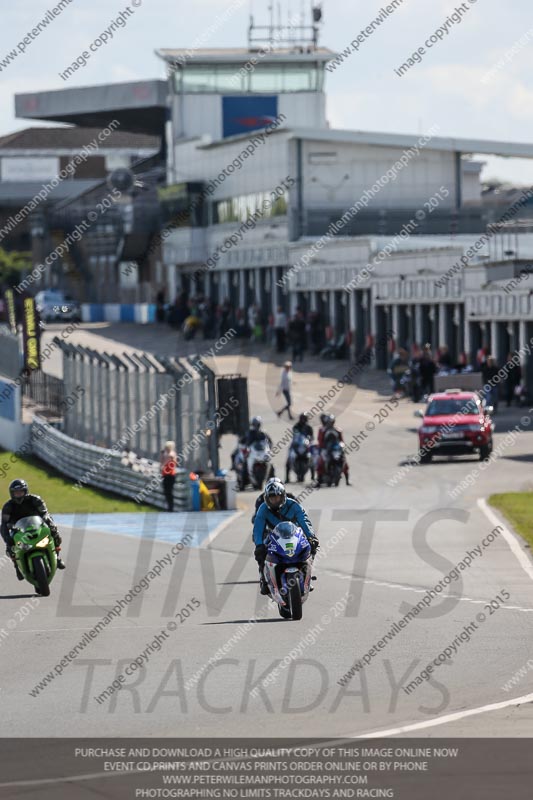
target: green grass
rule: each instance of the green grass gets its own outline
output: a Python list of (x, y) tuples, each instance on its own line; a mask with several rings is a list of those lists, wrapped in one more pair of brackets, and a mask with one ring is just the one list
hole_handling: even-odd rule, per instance
[(494, 494), (489, 499), (489, 503), (502, 512), (512, 525), (517, 532), (533, 547), (533, 492), (515, 492), (513, 493)]
[(0, 477), (0, 493), (1, 505), (9, 499), (8, 485), (15, 478), (24, 478), (28, 483), (30, 493), (40, 495), (43, 499), (52, 515), (59, 513), (108, 513), (155, 512), (159, 509), (139, 503), (87, 486), (77, 491), (73, 491), (74, 480), (70, 480), (44, 462), (35, 457), (25, 457), (17, 456), (15, 463), (9, 461), (11, 453), (0, 450)]

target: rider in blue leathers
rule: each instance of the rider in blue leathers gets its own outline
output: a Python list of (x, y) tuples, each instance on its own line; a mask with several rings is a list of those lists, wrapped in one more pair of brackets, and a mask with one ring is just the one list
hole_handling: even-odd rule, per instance
[(254, 519), (253, 538), (255, 545), (254, 556), (259, 566), (261, 590), (261, 594), (268, 594), (269, 590), (263, 577), (263, 568), (267, 552), (267, 548), (264, 542), (268, 530), (274, 528), (279, 522), (286, 521), (294, 522), (301, 528), (309, 541), (312, 554), (315, 554), (319, 546), (319, 542), (304, 508), (295, 500), (287, 498), (285, 487), (280, 478), (272, 478), (266, 483), (264, 495), (265, 499), (259, 508)]

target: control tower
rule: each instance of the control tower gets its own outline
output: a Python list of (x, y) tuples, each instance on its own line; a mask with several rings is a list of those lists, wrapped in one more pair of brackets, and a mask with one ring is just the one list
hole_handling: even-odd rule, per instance
[(250, 18), (248, 48), (228, 49), (159, 49), (155, 53), (165, 61), (168, 74), (173, 140), (203, 136), (217, 140), (263, 128), (283, 114), (283, 127), (326, 128), (324, 81), (325, 66), (336, 54), (318, 45), (319, 28), (322, 17), (321, 6), (315, 5), (311, 7), (312, 24), (306, 26), (300, 15), (288, 19), (286, 23), (275, 19), (272, 5), (269, 25), (258, 25)]

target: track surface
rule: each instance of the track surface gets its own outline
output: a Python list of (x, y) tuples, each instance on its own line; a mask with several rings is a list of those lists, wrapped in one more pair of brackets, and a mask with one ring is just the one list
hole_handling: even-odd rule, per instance
[[(86, 646), (81, 655), (34, 698), (28, 693), (156, 561), (169, 553), (169, 543), (154, 540), (148, 523), (141, 539), (64, 527), (68, 570), (55, 579), (51, 594), (19, 622), (20, 610), (32, 597), (25, 584), (18, 584), (9, 564), (3, 568), (0, 602), (1, 654), (3, 666), (1, 734), (5, 736), (77, 735), (290, 736), (355, 736), (382, 731), (397, 735), (444, 736), (525, 736), (531, 733), (531, 705), (526, 702), (492, 710), (488, 706), (533, 694), (533, 670), (529, 670), (509, 692), (502, 687), (529, 660), (533, 619), (533, 581), (527, 571), (529, 552), (519, 545), (524, 565), (502, 535), (446, 591), (452, 596), (435, 598), (429, 611), (413, 620), (343, 688), (336, 681), (414, 604), (490, 532), (498, 521), (487, 518), (477, 501), (495, 491), (531, 487), (532, 431), (525, 432), (454, 501), (447, 493), (480, 463), (466, 458), (413, 468), (394, 488), (386, 484), (416, 447), (414, 406), (404, 401), (380, 424), (373, 416), (388, 400), (384, 378), (369, 371), (356, 393), (347, 389), (332, 402), (347, 440), (374, 420), (375, 427), (350, 458), (353, 486), (313, 491), (305, 501), (321, 539), (322, 553), (316, 572), (319, 577), (300, 623), (282, 621), (269, 601), (259, 596), (248, 521), (255, 496), (250, 492), (238, 497), (243, 514), (224, 527), (208, 546), (184, 550), (131, 606)], [(252, 412), (261, 414), (274, 440), (283, 436), (288, 424), (275, 417), (278, 370), (257, 357), (228, 352), (215, 359), (219, 372), (242, 371), (249, 376)], [(343, 372), (343, 365), (308, 361), (295, 374), (295, 409), (310, 408)], [(488, 618), (448, 662), (435, 670), (434, 678), (408, 695), (402, 689), (482, 611)], [(102, 349), (124, 349), (119, 339), (140, 347), (140, 330), (128, 325), (84, 329), (71, 338)], [(173, 619), (177, 624), (141, 671), (102, 704), (94, 700)], [(176, 341), (148, 328), (141, 333), (144, 348), (170, 351)], [(249, 691), (299, 645), (299, 657), (286, 661), (276, 678), (254, 696)], [(497, 419), (496, 446), (521, 415), (504, 411)], [(483, 606), (505, 589), (511, 598), (491, 616)], [(201, 603), (181, 624), (173, 615), (195, 600)], [(226, 645), (225, 655), (210, 672), (204, 670), (210, 656)], [(262, 617), (238, 641), (231, 638), (255, 615)], [(352, 593), (351, 605), (337, 616), (333, 606)], [(188, 690), (184, 686), (197, 672), (204, 676)], [(222, 454), (227, 459), (234, 442), (224, 440)], [(285, 446), (275, 462), (282, 474)]]

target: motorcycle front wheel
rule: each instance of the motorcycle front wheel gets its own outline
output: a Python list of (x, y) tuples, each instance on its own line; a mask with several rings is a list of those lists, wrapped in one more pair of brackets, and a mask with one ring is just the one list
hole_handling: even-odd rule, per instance
[(290, 614), (292, 619), (297, 621), (302, 619), (302, 600), (299, 582), (289, 587), (288, 595)]
[(34, 578), (37, 585), (36, 587), (39, 594), (43, 596), (50, 596), (50, 587), (48, 581), (46, 568), (43, 557), (40, 556), (33, 559)]

